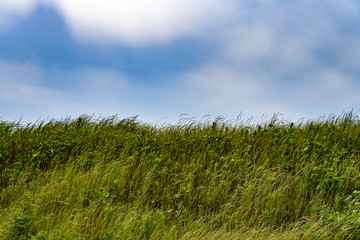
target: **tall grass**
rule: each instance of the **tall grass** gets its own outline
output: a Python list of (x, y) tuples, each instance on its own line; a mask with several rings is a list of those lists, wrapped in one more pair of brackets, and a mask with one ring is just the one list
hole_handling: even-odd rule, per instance
[(360, 163), (360, 123), (357, 116), (349, 113), (321, 119), (294, 123), (281, 121), (274, 117), (271, 121), (256, 125), (232, 122), (219, 118), (212, 122), (197, 122), (190, 119), (181, 121), (176, 125), (153, 126), (141, 123), (134, 118), (119, 120), (115, 117), (97, 119), (87, 116), (77, 118), (23, 125), (9, 122), (0, 122), (0, 239), (360, 239)]

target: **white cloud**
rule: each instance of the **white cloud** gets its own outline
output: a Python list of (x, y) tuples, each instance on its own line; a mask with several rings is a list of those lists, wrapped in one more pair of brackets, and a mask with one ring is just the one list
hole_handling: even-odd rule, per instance
[(38, 0), (1, 0), (0, 3), (1, 8), (0, 13), (3, 14), (8, 14), (12, 13), (13, 14), (25, 14), (32, 10), (35, 6), (35, 5)]
[(353, 87), (351, 83), (353, 81), (343, 73), (336, 71), (332, 69), (328, 69), (321, 72), (320, 72), (316, 75), (317, 81), (320, 84), (321, 88), (336, 91), (338, 91), (351, 90)]
[[(301, 2), (267, 1), (259, 2), (258, 6), (253, 10), (248, 9), (248, 15), (243, 21), (239, 21), (235, 26), (222, 36), (222, 40), (224, 43), (224, 56), (230, 61), (248, 65), (268, 63), (282, 71), (287, 67), (290, 72), (297, 68), (307, 68), (311, 66), (317, 67), (321, 62), (314, 53), (319, 49), (328, 53), (339, 54), (343, 53), (347, 55), (351, 54), (355, 47), (355, 54), (359, 54), (359, 43), (359, 38), (350, 34), (349, 31), (357, 32), (356, 27), (351, 28), (352, 24), (357, 23), (360, 11), (353, 11), (360, 8), (360, 4), (350, 1), (335, 1), (309, 1)], [(346, 27), (348, 32), (345, 32)], [(353, 8), (349, 7), (350, 4)]]
[(270, 82), (261, 72), (253, 73), (244, 71), (233, 66), (223, 65), (220, 63), (211, 63), (199, 69), (178, 76), (176, 85), (171, 92), (173, 103), (185, 113), (199, 117), (209, 114), (213, 117), (222, 116), (228, 119), (232, 119), (236, 118), (238, 114), (243, 113), (243, 117), (248, 118), (253, 117), (255, 121), (260, 121), (264, 113), (267, 118), (271, 118), (273, 114), (279, 112), (294, 117), (298, 117), (297, 111), (286, 104), (279, 102), (277, 98), (272, 95), (274, 87), (266, 85)]
[[(46, 69), (40, 66), (25, 63), (9, 62), (0, 59), (0, 107), (2, 111), (0, 115), (0, 120), (6, 120), (10, 121), (22, 119), (26, 122), (33, 122), (39, 119), (72, 117), (76, 117), (82, 114), (109, 116), (119, 114), (119, 118), (131, 117), (139, 114), (139, 119), (148, 122), (156, 121), (171, 114), (172, 120), (177, 119), (181, 113), (178, 114), (176, 106), (172, 105), (172, 87), (169, 85), (153, 85), (149, 86), (146, 82), (141, 83), (125, 75), (118, 71), (91, 67), (80, 67), (76, 68), (72, 71), (65, 71), (54, 69)], [(60, 83), (66, 81), (58, 86), (51, 83)]]
[(62, 93), (54, 89), (47, 89), (41, 86), (45, 78), (43, 69), (37, 66), (30, 64), (25, 64), (10, 62), (0, 61), (0, 104), (2, 111), (1, 118), (7, 120), (18, 120), (22, 117), (27, 117), (31, 116), (31, 121), (35, 121), (40, 115), (41, 110), (47, 114), (49, 114), (41, 117), (46, 117), (58, 111), (64, 97)]
[(213, 24), (219, 24), (221, 18), (230, 16), (232, 9), (231, 5), (233, 1), (205, 0), (193, 0), (189, 1), (179, 0), (134, 0), (130, 1), (108, 0), (104, 1), (100, 0), (53, 0), (52, 3), (61, 13), (65, 18), (72, 31), (77, 38), (82, 41), (109, 42), (119, 42), (131, 45), (144, 45), (169, 41), (175, 38), (190, 34), (197, 34)]
[(235, 10), (235, 0), (222, 1), (218, 0), (135, 0), (128, 1), (126, 0), (53, 0), (0, 0), (0, 25), (5, 26), (16, 19), (15, 17), (28, 15), (39, 4), (55, 7), (64, 18), (75, 37), (79, 40), (85, 42), (108, 43), (120, 43), (133, 46), (138, 46), (161, 43), (170, 41), (174, 39), (188, 35), (197, 35), (205, 32), (215, 26), (223, 26), (224, 22), (231, 19), (232, 15), (240, 9)]
[(14, 23), (14, 18), (21, 17), (23, 17), (30, 13), (35, 7), (38, 0), (0, 0), (0, 32), (7, 28), (12, 24)]
[(256, 7), (249, 10), (248, 14), (230, 28), (226, 29), (219, 38), (223, 45), (223, 51), (219, 51), (221, 55), (210, 64), (184, 76), (182, 86), (188, 94), (183, 98), (199, 112), (214, 112), (230, 116), (240, 111), (258, 118), (263, 113), (270, 117), (274, 112), (279, 112), (292, 119), (315, 117), (326, 114), (340, 114), (360, 105), (360, 91), (356, 76), (358, 62), (352, 60), (358, 58), (359, 49), (358, 38), (344, 31), (344, 26), (359, 16), (346, 3), (343, 7), (341, 2), (332, 1), (331, 3), (303, 2), (259, 1)]
[(302, 118), (315, 118), (324, 115), (335, 114), (339, 115), (344, 111), (348, 111), (360, 105), (360, 90), (356, 85), (353, 79), (345, 73), (331, 69), (320, 69), (308, 75), (301, 75), (296, 79), (291, 80), (287, 79), (283, 80), (278, 79), (274, 76), (261, 72), (255, 72), (234, 66), (221, 65), (221, 63), (212, 63), (200, 69), (178, 76), (177, 83), (171, 92), (171, 103), (183, 112), (199, 117), (209, 114), (213, 117), (222, 115), (228, 119), (234, 119), (241, 111), (245, 118), (253, 117), (256, 122), (262, 121), (263, 114), (265, 119), (269, 119), (276, 113), (282, 114), (281, 118), (296, 121)]

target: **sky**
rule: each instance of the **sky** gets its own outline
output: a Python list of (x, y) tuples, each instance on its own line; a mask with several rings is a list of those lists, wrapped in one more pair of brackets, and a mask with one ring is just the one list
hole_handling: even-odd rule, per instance
[(52, 119), (75, 118), (83, 114), (106, 117), (116, 115), (121, 119), (136, 116), (141, 121), (149, 123), (163, 122), (176, 123), (182, 114), (199, 121), (206, 115), (214, 119), (220, 116), (228, 120), (236, 119), (240, 114), (242, 119), (252, 118), (254, 122), (270, 119), (275, 113), (285, 120), (315, 119), (321, 116), (338, 115), (352, 110), (357, 114), (360, 108), (360, 2), (355, 0), (293, 0), (131, 0), (0, 0), (0, 121), (22, 121), (26, 123)]

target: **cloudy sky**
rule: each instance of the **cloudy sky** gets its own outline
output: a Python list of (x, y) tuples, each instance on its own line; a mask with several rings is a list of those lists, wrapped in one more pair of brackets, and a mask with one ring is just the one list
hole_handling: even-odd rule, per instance
[(0, 120), (13, 121), (22, 118), (26, 123), (42, 119), (76, 117), (82, 114), (108, 116), (118, 114), (120, 119), (137, 115), (140, 120), (150, 123), (157, 121), (176, 122), (182, 113), (200, 120), (204, 115), (221, 116), (234, 120), (241, 112), (244, 118), (254, 117), (254, 119), (269, 118), (275, 113), (281, 113), (283, 119), (293, 120), (315, 118), (320, 116), (360, 110), (360, 2), (355, 0), (311, 0), (305, 1), (267, 0), (89, 0), (0, 0)]

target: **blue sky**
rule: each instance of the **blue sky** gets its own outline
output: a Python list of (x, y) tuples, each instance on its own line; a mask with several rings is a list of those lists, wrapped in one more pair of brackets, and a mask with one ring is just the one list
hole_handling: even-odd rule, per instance
[(295, 121), (302, 118), (316, 118), (323, 115), (338, 114), (352, 110), (356, 112), (360, 109), (360, 2), (353, 0), (316, 0), (303, 1), (265, 0), (191, 0), (134, 0), (130, 1), (108, 0), (0, 0), (0, 120), (34, 122), (39, 119), (76, 117), (82, 114), (108, 116), (117, 114), (121, 118), (138, 115), (140, 120), (150, 123), (157, 121), (176, 122), (182, 113), (200, 119), (205, 115), (220, 116), (234, 120), (241, 112), (244, 119), (252, 117), (257, 121), (263, 116), (268, 119), (275, 113), (283, 114), (281, 118)]

